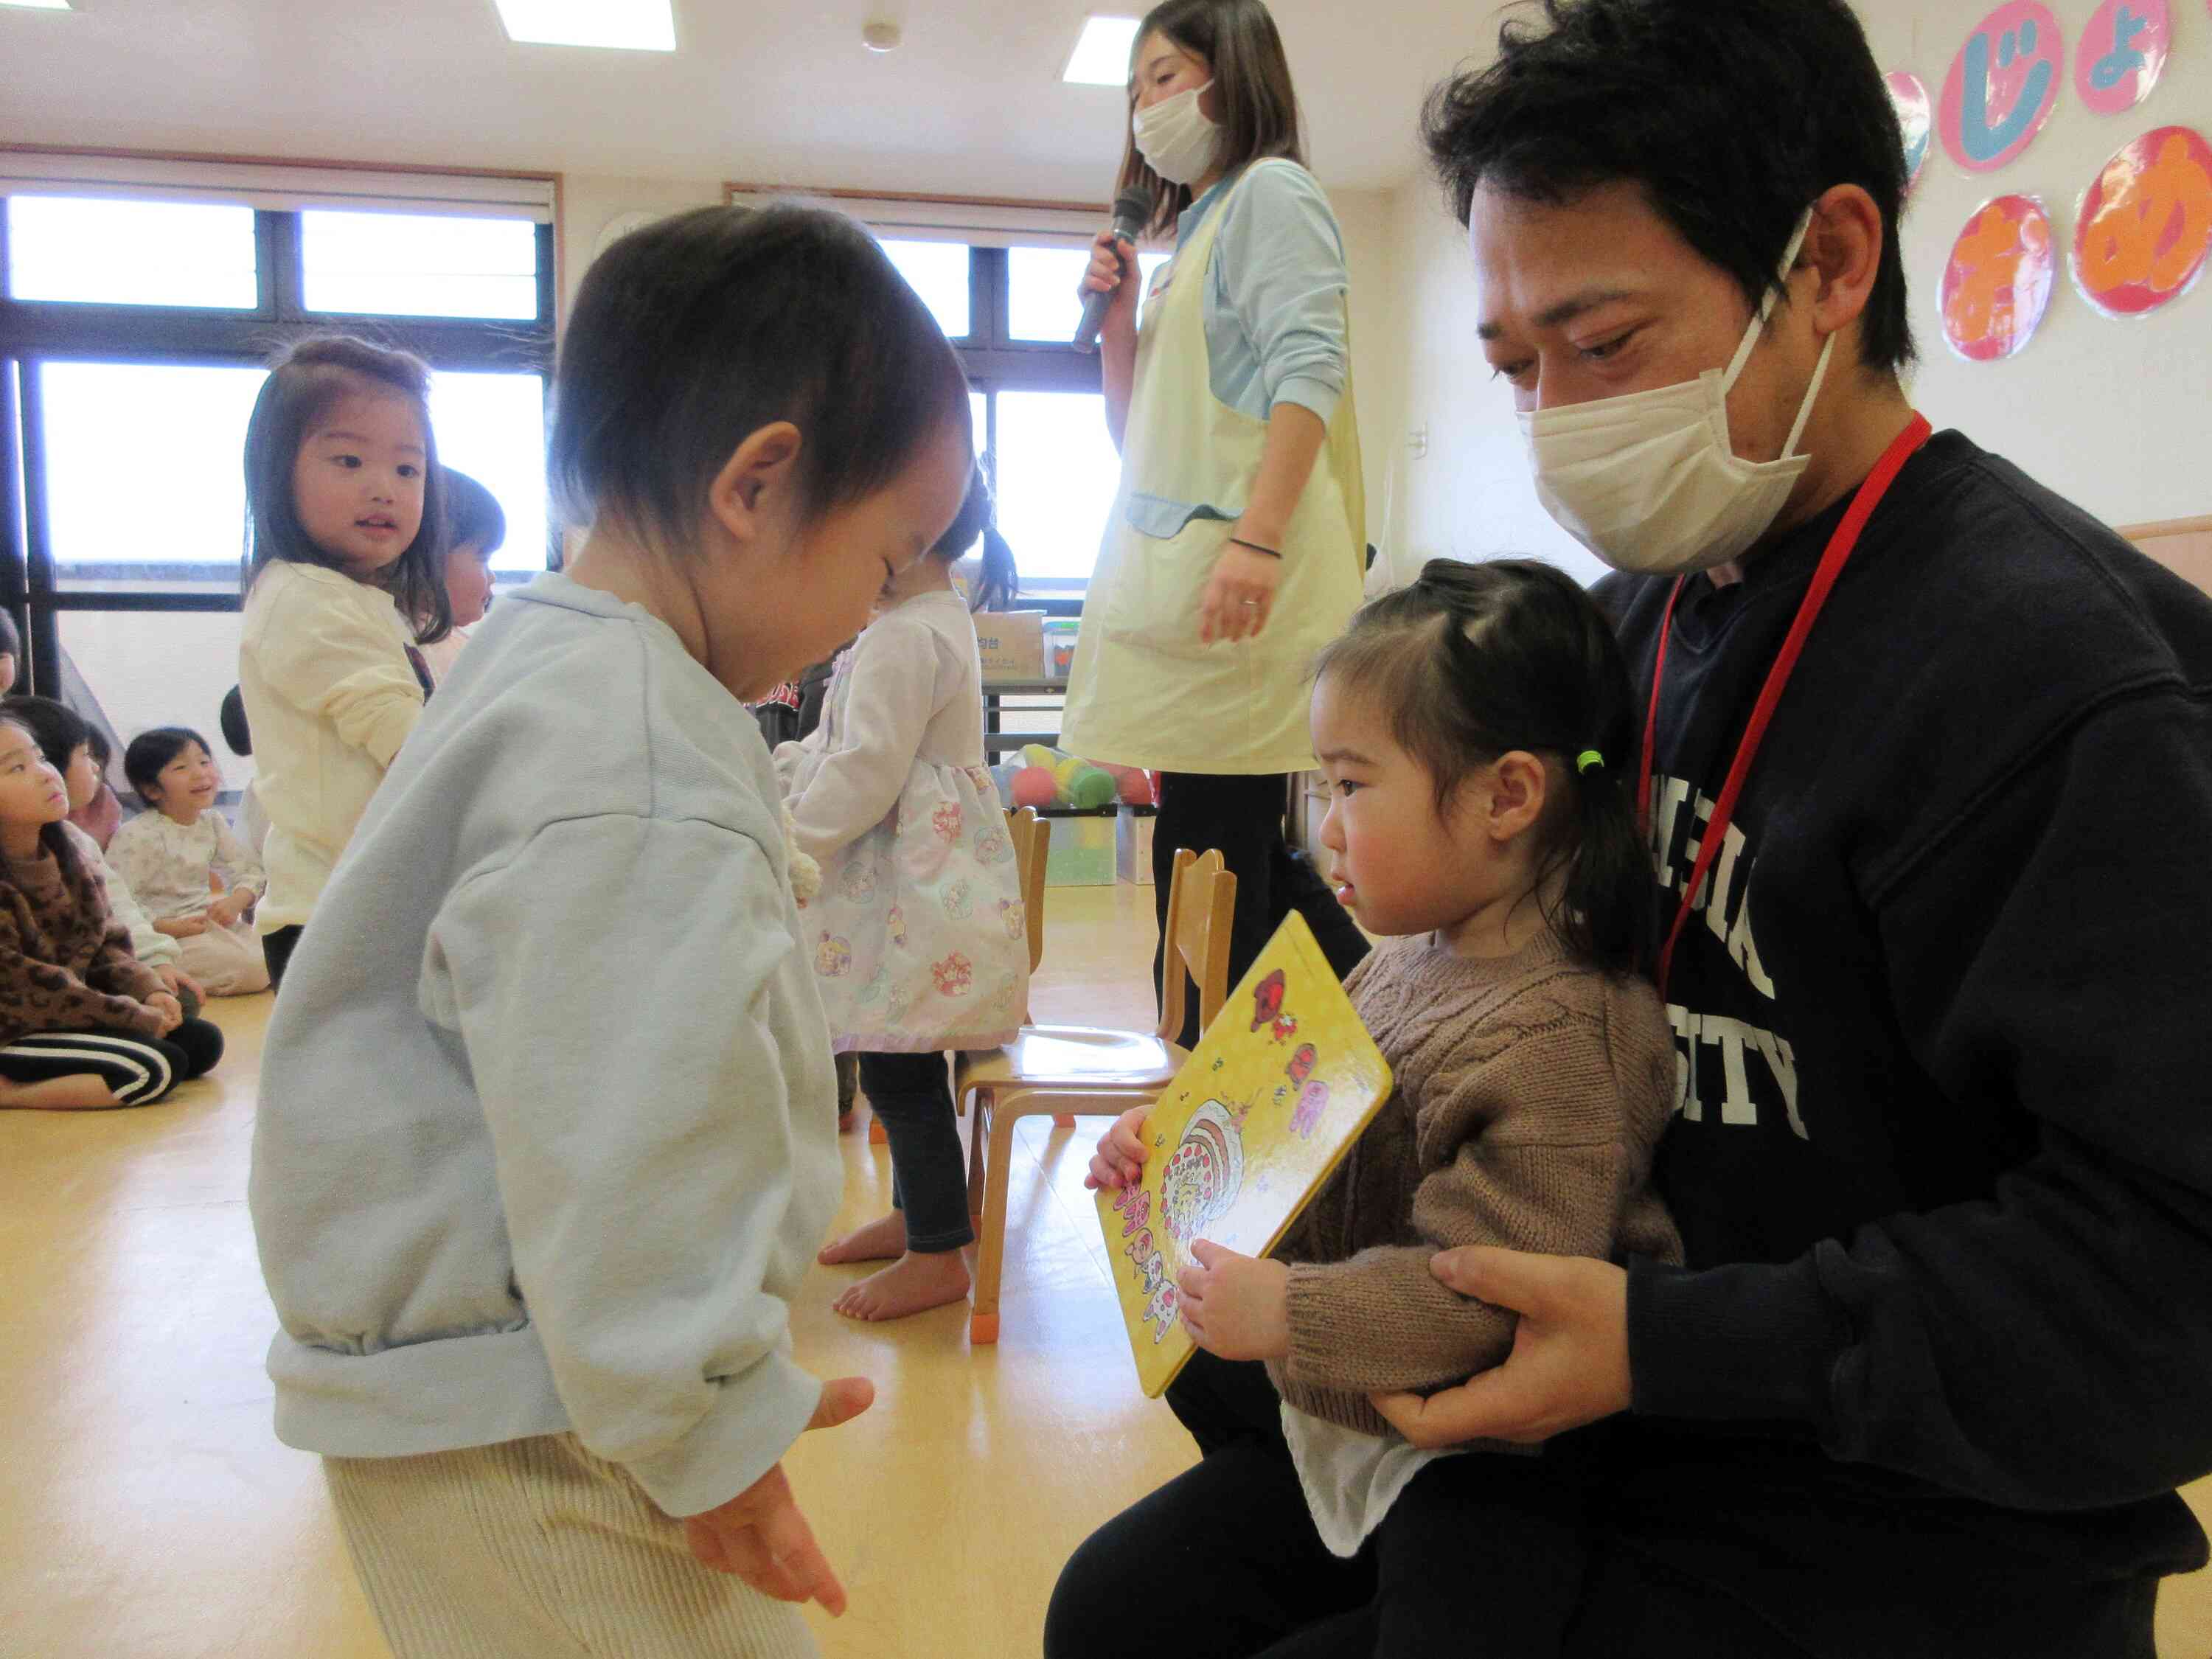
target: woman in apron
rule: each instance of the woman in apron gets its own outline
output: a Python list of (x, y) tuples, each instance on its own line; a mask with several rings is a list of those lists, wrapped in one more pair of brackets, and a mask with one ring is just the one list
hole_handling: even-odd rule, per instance
[[(1124, 244), (1100, 236), (1083, 291), (1113, 294), (1100, 343), (1108, 422), (1123, 456), (1122, 475), (1091, 585), (1068, 693), (1062, 743), (1074, 754), (1161, 773), (1155, 843), (1156, 900), (1164, 925), (1175, 849), (1219, 848), (1239, 881), (1229, 969), (1235, 982), (1293, 904), (1305, 912), (1342, 972), (1364, 943), (1334, 901), (1286, 851), (1283, 830), (1289, 774), (1312, 768), (1305, 676), (1317, 650), (1341, 631), (1361, 598), (1365, 518), (1349, 362), (1348, 283), (1340, 233), (1322, 189), (1304, 166), (1299, 112), (1279, 35), (1261, 0), (1168, 0), (1139, 26), (1131, 64), (1132, 130), (1118, 186), (1155, 191), (1154, 234), (1176, 228), (1176, 252), (1154, 276), (1139, 328), (1139, 277)], [(1196, 1036), (1194, 1002), (1183, 1041)]]

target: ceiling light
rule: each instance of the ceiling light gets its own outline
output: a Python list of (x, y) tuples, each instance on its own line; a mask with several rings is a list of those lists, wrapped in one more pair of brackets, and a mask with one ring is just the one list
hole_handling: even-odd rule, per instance
[(72, 9), (69, 0), (0, 0), (0, 4), (26, 9), (66, 10)]
[(1127, 88), (1129, 78), (1129, 58), (1140, 20), (1133, 17), (1095, 15), (1088, 18), (1063, 74), (1065, 82)]
[(665, 52), (676, 50), (671, 0), (495, 0), (506, 32), (515, 42)]

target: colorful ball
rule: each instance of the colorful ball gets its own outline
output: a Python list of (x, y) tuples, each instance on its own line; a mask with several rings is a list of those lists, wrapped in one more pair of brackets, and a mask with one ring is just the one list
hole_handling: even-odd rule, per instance
[(1030, 807), (1042, 808), (1054, 805), (1058, 792), (1056, 781), (1051, 771), (1041, 767), (1027, 766), (1015, 775), (1012, 786), (1012, 800), (1015, 808)]
[(1121, 800), (1132, 805), (1150, 806), (1157, 805), (1155, 784), (1152, 774), (1141, 769), (1123, 769), (1117, 780)]
[(1117, 797), (1116, 780), (1103, 769), (1086, 765), (1075, 775), (1064, 791), (1071, 805), (1081, 811), (1095, 811), (1112, 805)]
[(1032, 743), (1024, 746), (1019, 752), (1024, 766), (1042, 768), (1048, 770), (1054, 769), (1066, 757), (1046, 744)]

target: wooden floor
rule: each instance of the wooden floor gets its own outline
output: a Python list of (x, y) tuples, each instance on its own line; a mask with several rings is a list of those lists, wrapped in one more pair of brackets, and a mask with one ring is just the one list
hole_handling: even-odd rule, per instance
[[(0, 1113), (0, 1652), (11, 1659), (384, 1659), (386, 1652), (337, 1540), (315, 1461), (274, 1442), (262, 1355), (273, 1322), (257, 1271), (243, 1193), (267, 999), (216, 1006), (232, 1046), (216, 1075), (157, 1109), (106, 1114)], [(854, 1326), (829, 1311), (830, 1297), (858, 1269), (817, 1270), (795, 1313), (799, 1358), (819, 1375), (867, 1374), (881, 1391), (877, 1408), (846, 1428), (803, 1439), (788, 1461), (795, 1487), (852, 1591), (851, 1613), (815, 1622), (830, 1659), (1035, 1659), (1045, 1599), (1060, 1564), (1095, 1523), (1187, 1465), (1189, 1445), (1164, 1410), (1138, 1395), (1081, 1172), (1096, 1124), (1066, 1132), (1034, 1118), (1020, 1125), (999, 1345), (970, 1351), (958, 1307), (886, 1327)], [(1150, 890), (1053, 889), (1045, 965), (1034, 996), (1039, 1018), (1137, 1025), (1149, 1024)], [(2212, 1651), (2212, 1574), (2171, 1583), (2161, 1607), (2160, 1659), (2201, 1659)], [(846, 1223), (872, 1218), (887, 1205), (884, 1153), (848, 1136)], [(2212, 1482), (2194, 1490), (2200, 1514), (2212, 1511)]]

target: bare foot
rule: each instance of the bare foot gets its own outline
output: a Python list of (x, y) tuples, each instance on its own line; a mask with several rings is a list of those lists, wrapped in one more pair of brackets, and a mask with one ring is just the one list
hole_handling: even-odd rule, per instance
[(836, 1310), (848, 1316), (866, 1321), (888, 1321), (965, 1299), (970, 1288), (970, 1277), (960, 1250), (922, 1255), (906, 1253), (898, 1261), (848, 1288), (833, 1304)]
[(96, 1073), (80, 1073), (47, 1079), (27, 1084), (0, 1083), (0, 1109), (13, 1108), (32, 1109), (101, 1109), (116, 1108), (122, 1103), (110, 1088)]
[(896, 1259), (905, 1252), (907, 1238), (903, 1212), (895, 1210), (885, 1216), (852, 1232), (823, 1248), (817, 1258), (822, 1265), (836, 1265), (860, 1261)]

